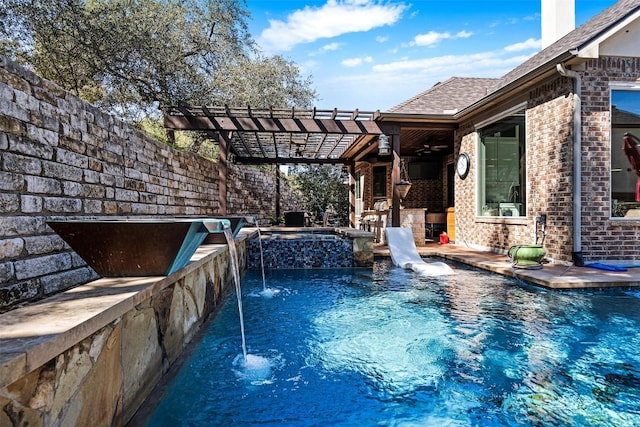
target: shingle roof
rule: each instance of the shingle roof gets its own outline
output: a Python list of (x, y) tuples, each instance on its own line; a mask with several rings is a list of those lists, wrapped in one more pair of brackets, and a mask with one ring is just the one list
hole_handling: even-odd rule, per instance
[(451, 115), (463, 108), (482, 98), (492, 91), (500, 81), (500, 79), (492, 78), (482, 78), (452, 77), (444, 82), (438, 83), (427, 90), (391, 108), (388, 112), (415, 114), (446, 114)]
[(640, 9), (640, 0), (621, 0), (616, 3), (512, 70), (500, 78), (495, 79), (483, 78), (470, 78), (454, 77), (427, 90), (391, 108), (387, 112), (396, 113), (421, 114), (452, 115), (456, 112), (464, 109), (524, 77), (538, 69), (554, 67), (559, 59), (585, 47), (591, 42), (618, 22)]
[(640, 0), (621, 0), (616, 3), (601, 13), (597, 15), (526, 61), (505, 75), (500, 79), (500, 83), (496, 89), (503, 87), (524, 76), (536, 69), (546, 64), (550, 64), (555, 67), (556, 59), (571, 51), (580, 50), (600, 35), (618, 22), (636, 11), (640, 6)]

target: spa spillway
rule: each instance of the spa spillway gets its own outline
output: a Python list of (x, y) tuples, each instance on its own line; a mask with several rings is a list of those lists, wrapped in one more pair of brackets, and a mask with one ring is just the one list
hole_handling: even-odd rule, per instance
[(184, 267), (189, 261), (197, 249), (210, 234), (223, 234), (225, 229), (230, 229), (230, 220), (205, 218), (189, 219), (185, 218), (175, 219), (116, 219), (48, 221), (48, 225), (99, 275), (105, 277), (138, 276), (157, 276), (168, 275)]

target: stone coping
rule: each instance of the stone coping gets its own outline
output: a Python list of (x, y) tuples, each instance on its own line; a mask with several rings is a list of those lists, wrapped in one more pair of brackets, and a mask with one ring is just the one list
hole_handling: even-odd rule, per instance
[[(625, 272), (606, 271), (593, 268), (561, 265), (553, 263), (544, 264), (541, 269), (529, 269), (513, 268), (506, 254), (476, 250), (453, 244), (442, 245), (435, 243), (417, 247), (420, 256), (435, 256), (497, 273), (506, 276), (515, 278), (545, 288), (561, 290), (597, 288), (630, 287), (640, 287), (640, 268), (630, 268)], [(379, 246), (373, 249), (376, 256), (389, 257), (389, 251), (387, 246)]]
[[(183, 268), (167, 276), (137, 277), (116, 277), (102, 278), (14, 309), (0, 315), (0, 387), (7, 386), (60, 354), (97, 331), (119, 318), (142, 302), (191, 273), (213, 258), (227, 250), (226, 244), (210, 244), (200, 246), (188, 264)], [(257, 233), (256, 229), (243, 229), (234, 240), (242, 241)]]
[(282, 227), (273, 226), (269, 227), (260, 227), (261, 233), (267, 234), (274, 233), (297, 234), (313, 234), (332, 233), (338, 235), (342, 235), (351, 238), (374, 237), (375, 233), (367, 231), (346, 227)]

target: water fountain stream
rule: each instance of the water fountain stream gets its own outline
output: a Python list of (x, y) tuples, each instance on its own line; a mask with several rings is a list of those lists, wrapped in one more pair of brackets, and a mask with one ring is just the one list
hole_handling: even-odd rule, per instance
[(247, 352), (245, 335), (243, 313), (240, 280), (241, 282), (240, 274), (238, 256), (232, 229), (225, 229), (224, 232), (227, 243), (229, 249), (230, 261), (236, 292), (239, 315), (243, 355), (245, 363), (247, 359)]
[(239, 316), (242, 345), (242, 355), (239, 355), (233, 362), (234, 366), (239, 367), (238, 375), (252, 381), (262, 381), (271, 375), (271, 364), (269, 360), (260, 356), (252, 355), (248, 354), (246, 343), (243, 312), (241, 282), (238, 255), (232, 230), (227, 228), (224, 232), (229, 250), (230, 260), (235, 286)]
[(264, 267), (264, 259), (262, 243), (262, 238), (259, 226), (258, 228), (258, 242), (260, 254), (260, 261), (262, 278), (262, 282), (263, 288), (259, 295), (264, 296), (262, 297), (270, 298), (279, 293), (278, 289), (267, 288), (266, 283)]
[(260, 253), (261, 276), (262, 278), (263, 292), (266, 292), (266, 283), (264, 267), (264, 260), (262, 244), (262, 238), (261, 234), (260, 229), (261, 228), (257, 227), (258, 235), (258, 241)]

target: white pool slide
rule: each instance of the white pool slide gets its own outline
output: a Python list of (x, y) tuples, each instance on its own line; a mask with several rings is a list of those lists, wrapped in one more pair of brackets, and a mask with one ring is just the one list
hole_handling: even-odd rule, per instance
[(448, 275), (454, 273), (453, 269), (447, 264), (439, 261), (433, 262), (426, 262), (420, 257), (415, 244), (411, 228), (403, 227), (387, 227), (385, 230), (389, 249), (392, 260), (395, 265), (405, 269), (409, 269), (422, 276), (431, 276)]

